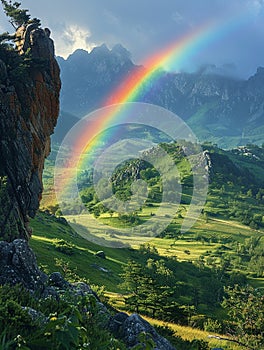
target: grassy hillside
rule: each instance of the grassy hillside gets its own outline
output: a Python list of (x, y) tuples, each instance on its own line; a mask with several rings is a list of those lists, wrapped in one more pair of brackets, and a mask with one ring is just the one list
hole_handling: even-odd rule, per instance
[[(70, 225), (61, 218), (41, 211), (32, 223), (34, 231), (31, 243), (39, 261), (48, 272), (59, 270), (72, 280), (83, 278), (93, 285), (104, 286), (109, 303), (117, 308), (132, 312), (136, 310), (145, 316), (179, 324), (183, 327), (190, 326), (215, 332), (227, 333), (228, 321), (228, 310), (223, 308), (222, 302), (226, 296), (225, 287), (238, 285), (243, 289), (248, 283), (261, 291), (264, 287), (264, 182), (262, 177), (264, 165), (264, 148), (250, 145), (230, 151), (224, 151), (207, 142), (202, 148), (209, 156), (209, 189), (205, 206), (195, 225), (186, 233), (181, 233), (181, 226), (190, 204), (192, 192), (192, 178), (189, 164), (177, 144), (164, 144), (165, 149), (175, 160), (179, 172), (183, 190), (179, 207), (169, 226), (156, 237), (149, 232), (134, 236), (116, 236), (114, 230), (144, 223), (156, 215), (159, 206), (161, 188), (159, 175), (150, 164), (136, 161), (127, 162), (117, 169), (112, 178), (114, 194), (122, 200), (128, 200), (132, 197), (130, 187), (132, 182), (139, 173), (147, 183), (150, 196), (141, 209), (129, 214), (121, 214), (107, 209), (100, 203), (90, 182), (89, 170), (80, 175), (80, 195), (90, 214), (77, 211), (74, 202), (62, 211)], [(52, 173), (56, 151), (46, 164), (44, 180), (47, 189), (45, 193), (43, 206), (48, 208), (50, 212), (60, 216), (61, 212), (52, 196)], [(117, 240), (123, 249), (106, 247), (95, 243)], [(139, 293), (135, 294), (132, 287), (136, 275), (140, 276)], [(214, 343), (211, 339), (211, 345), (231, 349), (236, 348), (224, 343)], [(179, 336), (183, 337), (187, 329), (182, 329), (175, 326)], [(96, 256), (97, 251), (104, 251), (106, 259)], [(208, 334), (201, 333), (204, 341)], [(195, 329), (192, 336), (198, 336)], [(166, 216), (157, 219), (165, 220)]]
[[(150, 245), (135, 249), (129, 248), (117, 249), (102, 247), (90, 242), (77, 234), (74, 230), (61, 219), (45, 213), (39, 213), (32, 223), (34, 233), (30, 243), (36, 254), (38, 261), (46, 272), (59, 271), (72, 281), (82, 278), (93, 285), (102, 286), (108, 291), (105, 295), (111, 305), (121, 310), (130, 310), (129, 306), (125, 302), (128, 294), (120, 276), (123, 272), (123, 268), (131, 260), (146, 266), (148, 259), (165, 260), (166, 264), (174, 273), (179, 291), (177, 299), (178, 305), (191, 305), (195, 290), (199, 291), (199, 298), (205, 298), (206, 302), (199, 301), (195, 311), (191, 312), (189, 321), (192, 326), (197, 327), (196, 318), (205, 320), (209, 318), (222, 320), (226, 319), (226, 314), (219, 304), (207, 303), (212, 295), (208, 294), (209, 280), (215, 285), (214, 278), (224, 278), (225, 284), (244, 283), (244, 275), (237, 273), (246, 271), (247, 264), (235, 270), (231, 265), (223, 266), (227, 262), (238, 257), (232, 245), (243, 244), (252, 236), (252, 230), (247, 226), (234, 222), (211, 218), (206, 222), (203, 218), (199, 219), (192, 232), (178, 238), (156, 238), (150, 241)], [(170, 326), (178, 336), (189, 341), (196, 339), (201, 339), (208, 341), (208, 334), (215, 333), (211, 331), (203, 332), (186, 326), (183, 322), (181, 326), (166, 322), (165, 324)], [(264, 287), (264, 279), (252, 277), (254, 271), (248, 271), (249, 282), (258, 287)], [(212, 339), (210, 342), (211, 346), (221, 346), (225, 349), (235, 349), (235, 347)], [(102, 259), (94, 254), (103, 249), (106, 255), (106, 259)], [(210, 240), (213, 235), (230, 243), (216, 242)], [(204, 240), (197, 240), (197, 234), (203, 234)], [(164, 322), (153, 321), (154, 324), (162, 325)], [(148, 312), (143, 310), (138, 310), (147, 316)], [(261, 235), (261, 232), (255, 232), (256, 235)]]
[[(176, 257), (180, 261), (190, 261), (203, 260), (204, 265), (216, 266), (227, 257), (230, 270), (245, 272), (249, 277), (262, 278), (264, 269), (262, 254), (263, 248), (263, 240), (264, 182), (262, 177), (264, 166), (264, 149), (256, 146), (250, 145), (231, 151), (224, 151), (211, 144), (204, 144), (204, 148), (210, 157), (210, 181), (206, 204), (200, 217), (193, 228), (183, 235), (179, 232), (191, 198), (192, 186), (189, 166), (177, 145), (170, 144), (165, 147), (176, 162), (180, 173), (183, 190), (181, 202), (176, 215), (172, 220), (170, 225), (156, 238), (152, 238), (150, 232), (144, 232), (142, 239), (138, 236), (118, 236), (116, 240), (136, 249), (146, 241), (154, 245), (162, 256)], [(95, 242), (113, 241), (115, 236), (112, 232), (114, 227), (120, 228), (145, 222), (155, 214), (159, 204), (160, 179), (155, 170), (145, 163), (133, 162), (119, 168), (113, 177), (114, 189), (115, 194), (125, 201), (131, 196), (130, 188), (135, 172), (140, 174), (148, 183), (150, 196), (141, 210), (132, 215), (122, 215), (105, 209), (96, 196), (93, 189), (89, 184), (89, 179), (81, 178), (81, 190), (80, 194), (91, 214), (79, 213), (73, 208), (64, 209), (67, 219), (80, 235), (86, 239)], [(52, 174), (56, 152), (56, 148), (46, 165), (44, 176), (45, 189), (43, 205), (55, 213), (60, 214), (52, 193), (53, 178)], [(38, 217), (33, 224), (39, 237), (42, 237), (47, 223)], [(111, 254), (115, 251), (115, 259), (118, 255), (119, 267), (124, 261), (121, 256), (129, 257), (131, 251), (126, 249), (110, 250)], [(92, 253), (101, 249), (99, 245), (82, 240), (78, 246), (89, 245)], [(51, 235), (63, 240), (62, 229), (53, 229)], [(75, 237), (68, 238), (72, 244)], [(109, 230), (105, 229), (106, 225), (110, 225)], [(100, 227), (100, 222), (104, 224), (103, 228)], [(64, 227), (63, 231), (71, 229)], [(84, 273), (82, 267), (79, 272)]]

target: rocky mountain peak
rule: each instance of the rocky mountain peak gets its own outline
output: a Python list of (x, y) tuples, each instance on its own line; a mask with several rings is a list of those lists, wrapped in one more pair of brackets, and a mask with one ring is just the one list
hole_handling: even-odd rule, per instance
[(60, 57), (59, 58), (59, 63), (60, 61), (64, 62), (68, 61), (69, 62), (78, 63), (78, 61), (81, 62), (85, 60), (89, 57), (89, 53), (85, 50), (81, 49), (77, 49), (70, 55), (69, 56), (66, 60)]
[[(161, 72), (158, 81), (154, 79), (152, 83), (144, 85), (142, 95), (137, 96), (137, 101), (155, 104), (159, 105), (175, 113), (186, 121), (201, 141), (210, 140), (225, 148), (231, 148), (243, 144), (250, 143), (263, 144), (263, 134), (262, 130), (264, 111), (264, 92), (263, 88), (264, 78), (264, 68), (259, 67), (255, 75), (247, 80), (239, 79), (236, 75), (236, 67), (232, 64), (227, 64), (219, 67), (215, 65), (204, 65), (198, 72), (186, 73)], [(105, 52), (100, 55), (88, 54), (90, 58), (79, 63), (78, 67), (70, 62), (62, 62), (62, 78), (64, 82), (61, 98), (63, 110), (76, 116), (81, 117), (101, 106), (102, 102), (106, 100), (117, 87), (121, 85), (130, 73), (143, 68), (133, 64), (128, 51), (119, 43), (110, 50), (105, 47), (94, 48), (93, 52)]]
[(91, 56), (102, 56), (109, 55), (110, 53), (110, 51), (106, 45), (107, 44), (103, 44), (100, 46), (94, 47), (90, 53)]
[(111, 52), (115, 55), (121, 59), (126, 60), (131, 59), (131, 53), (125, 48), (120, 44), (117, 44), (112, 48)]
[(263, 90), (264, 72), (264, 67), (258, 67), (256, 72), (253, 76), (248, 79), (248, 85), (251, 87), (259, 88), (259, 89)]

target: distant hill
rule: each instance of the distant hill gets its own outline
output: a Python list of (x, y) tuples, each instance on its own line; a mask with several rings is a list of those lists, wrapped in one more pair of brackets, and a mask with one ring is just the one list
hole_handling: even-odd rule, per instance
[[(145, 86), (146, 93), (140, 101), (156, 104), (171, 110), (185, 120), (202, 141), (212, 141), (224, 148), (231, 148), (249, 143), (262, 144), (264, 137), (264, 68), (258, 68), (256, 74), (247, 80), (241, 80), (223, 75), (222, 71), (215, 69), (211, 66), (206, 66), (195, 73), (172, 73), (164, 72), (157, 83), (151, 87)], [(100, 106), (104, 100), (123, 80), (125, 76), (135, 69), (144, 69), (144, 67), (137, 66), (132, 62), (130, 53), (120, 45), (116, 45), (111, 51), (105, 45), (93, 49), (90, 53), (83, 50), (77, 50), (65, 60), (62, 58), (58, 58), (61, 69), (61, 75), (63, 83), (61, 99), (62, 110), (66, 111), (79, 117), (83, 116)], [(63, 122), (67, 119), (65, 115)]]

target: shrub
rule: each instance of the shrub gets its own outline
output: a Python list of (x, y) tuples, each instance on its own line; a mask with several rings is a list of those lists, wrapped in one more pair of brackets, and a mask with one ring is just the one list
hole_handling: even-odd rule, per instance
[(208, 318), (206, 322), (204, 324), (204, 330), (209, 332), (222, 333), (223, 329), (223, 325), (217, 320), (216, 320), (209, 318)]
[(64, 240), (59, 240), (54, 243), (54, 245), (56, 250), (66, 255), (68, 255), (70, 256), (74, 254), (75, 246), (73, 244), (69, 243)]
[(205, 315), (194, 315), (192, 316), (191, 317), (189, 322), (189, 326), (196, 328), (198, 328), (202, 330), (204, 329), (204, 324), (207, 319)]
[[(7, 286), (0, 286), (0, 349), (5, 350), (17, 349), (26, 350), (76, 350), (80, 349), (97, 350), (105, 350), (109, 349), (116, 350), (124, 350), (125, 346), (119, 341), (113, 338), (109, 332), (103, 329), (96, 315), (100, 314), (98, 308), (95, 297), (89, 294), (83, 296), (67, 291), (60, 295), (59, 300), (51, 297), (43, 299), (37, 299), (36, 294), (34, 297), (20, 286), (13, 287)], [(28, 311), (33, 308), (37, 314), (42, 314), (42, 322), (38, 322), (32, 318)]]

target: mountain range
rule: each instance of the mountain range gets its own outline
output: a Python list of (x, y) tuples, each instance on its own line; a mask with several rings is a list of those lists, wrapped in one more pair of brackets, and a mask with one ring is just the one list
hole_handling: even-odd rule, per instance
[[(201, 141), (210, 141), (217, 144), (223, 148), (232, 148), (250, 143), (262, 144), (264, 137), (264, 67), (259, 67), (254, 75), (245, 81), (231, 76), (227, 76), (224, 72), (212, 65), (208, 65), (193, 73), (174, 73), (162, 71), (159, 80), (154, 83), (144, 85), (144, 93), (137, 101), (155, 104), (163, 107), (173, 112), (186, 121)], [(61, 113), (60, 126), (56, 129), (54, 139), (61, 140), (70, 127), (80, 118), (101, 106), (103, 102), (114, 90), (123, 83), (125, 78), (134, 71), (146, 69), (145, 67), (135, 65), (131, 58), (131, 54), (121, 45), (114, 46), (111, 50), (104, 44), (93, 49), (90, 53), (82, 49), (77, 50), (66, 59), (58, 57), (58, 61), (61, 69), (62, 86), (61, 101)]]

